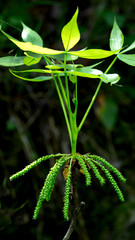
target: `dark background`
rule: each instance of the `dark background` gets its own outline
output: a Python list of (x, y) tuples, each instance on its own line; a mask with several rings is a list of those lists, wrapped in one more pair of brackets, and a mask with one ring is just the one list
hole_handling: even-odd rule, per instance
[[(49, 82), (36, 83), (24, 82), (12, 76), (9, 72), (7, 68), (1, 67), (0, 70), (0, 240), (9, 239), (56, 240), (62, 239), (68, 228), (69, 224), (63, 218), (62, 212), (63, 204), (64, 180), (61, 172), (58, 176), (50, 203), (44, 203), (37, 221), (32, 220), (33, 213), (39, 193), (49, 169), (53, 165), (54, 159), (40, 165), (25, 176), (10, 183), (8, 177), (39, 157), (48, 154), (62, 152), (70, 152), (68, 135), (59, 101), (53, 83)], [(93, 185), (86, 189), (83, 177), (78, 184), (78, 190), (80, 201), (84, 200), (86, 204), (82, 212), (79, 216), (76, 229), (71, 238), (72, 239), (87, 240), (131, 240), (135, 239), (135, 146), (135, 69), (118, 60), (111, 71), (120, 74), (122, 87), (115, 86), (103, 85), (94, 106), (83, 127), (78, 140), (78, 152), (83, 153), (89, 152), (93, 154), (98, 154), (104, 157), (120, 170), (128, 180), (126, 184), (119, 184), (125, 196), (126, 200), (124, 204), (120, 203), (111, 186), (107, 182), (104, 187), (100, 187), (99, 183), (93, 178)], [(16, 0), (12, 1), (0, 1), (0, 18), (5, 21), (16, 27), (16, 29), (2, 22), (4, 29), (15, 37), (19, 37), (20, 33), (17, 29), (21, 29), (20, 20), (40, 34), (44, 40), (44, 46), (56, 49), (62, 49), (60, 34), (62, 27), (70, 20), (78, 5), (80, 10), (78, 21), (81, 37), (76, 49), (81, 49), (85, 47), (109, 49), (109, 45), (108, 41), (113, 22), (114, 16), (116, 16), (117, 21), (125, 36), (125, 45), (130, 45), (135, 39), (135, 4), (134, 0), (94, 1), (75, 1), (71, 0), (59, 1), (37, 1)], [(78, 122), (80, 121), (96, 88), (98, 81), (90, 79), (80, 79), (78, 84), (79, 104)], [(13, 44), (0, 33), (0, 56), (13, 55), (18, 51)], [(104, 71), (111, 61), (111, 58), (105, 61), (99, 68)], [(81, 64), (88, 65), (96, 62), (89, 60), (82, 60)], [(42, 61), (39, 67), (44, 67)], [(9, 53), (12, 48), (14, 51)]]

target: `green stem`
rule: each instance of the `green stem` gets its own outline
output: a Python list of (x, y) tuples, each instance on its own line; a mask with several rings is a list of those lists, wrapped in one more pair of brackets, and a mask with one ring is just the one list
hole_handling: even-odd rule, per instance
[(96, 98), (102, 84), (102, 80), (100, 80), (100, 81), (97, 88), (95, 93), (86, 111), (80, 124), (78, 127), (78, 134), (81, 129), (86, 119), (93, 104)]
[(72, 137), (71, 130), (70, 126), (69, 121), (65, 107), (62, 97), (62, 96), (59, 89), (55, 76), (53, 77), (56, 89), (59, 97), (60, 101), (63, 111), (65, 118), (66, 123), (68, 130), (70, 141), (71, 145), (72, 143)]
[[(79, 126), (78, 127), (78, 134), (81, 129), (90, 111), (92, 106), (93, 106), (93, 104), (95, 100), (100, 89), (102, 84), (102, 80), (100, 80), (100, 81), (93, 97), (85, 113)], [(106, 70), (104, 74), (107, 74), (108, 72), (111, 68), (115, 62), (117, 58), (117, 55)]]

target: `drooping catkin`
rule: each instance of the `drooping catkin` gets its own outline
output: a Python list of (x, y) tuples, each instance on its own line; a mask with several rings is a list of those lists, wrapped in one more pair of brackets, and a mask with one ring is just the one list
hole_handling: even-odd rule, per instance
[(91, 158), (97, 161), (99, 161), (112, 171), (122, 182), (126, 182), (126, 180), (119, 170), (117, 169), (107, 161), (105, 159), (100, 157), (101, 156), (93, 155), (89, 155)]
[(112, 185), (116, 192), (121, 202), (122, 202), (126, 201), (124, 199), (124, 197), (120, 189), (117, 184), (117, 183), (114, 179), (112, 175), (110, 173), (108, 169), (107, 169), (102, 165), (98, 162), (94, 160), (93, 160), (104, 172)]
[(69, 172), (66, 180), (65, 190), (64, 201), (64, 205), (63, 209), (64, 217), (68, 222), (69, 218), (68, 216), (69, 204), (69, 195), (70, 191), (71, 179), (71, 168), (72, 160), (71, 158), (69, 169), (68, 168)]
[(91, 167), (96, 177), (99, 181), (102, 186), (105, 182), (105, 180), (101, 175), (97, 167), (91, 159), (87, 157), (87, 159), (85, 156), (85, 158), (87, 162)]
[(85, 161), (81, 155), (76, 155), (76, 159), (77, 159), (82, 169), (86, 179), (86, 183), (87, 187), (89, 185), (91, 185), (91, 176), (87, 168)]
[(66, 160), (67, 162), (66, 154), (62, 154), (64, 155), (58, 160), (57, 161), (53, 167), (52, 167), (45, 180), (44, 185), (41, 190), (39, 197), (34, 213), (33, 219), (36, 219), (39, 213), (39, 211), (43, 201), (45, 200), (49, 201), (51, 196), (51, 195), (54, 185), (58, 172), (60, 168), (64, 163)]
[(59, 153), (57, 154), (53, 154), (44, 156), (36, 160), (30, 164), (28, 165), (23, 169), (10, 177), (10, 181), (11, 181), (23, 175), (24, 175), (33, 168), (42, 162), (54, 157), (58, 157), (64, 155)]

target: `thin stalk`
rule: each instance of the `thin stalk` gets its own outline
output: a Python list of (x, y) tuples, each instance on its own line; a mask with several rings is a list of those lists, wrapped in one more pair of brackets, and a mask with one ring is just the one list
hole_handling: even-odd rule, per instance
[(67, 99), (63, 85), (60, 77), (58, 73), (57, 76), (61, 89), (62, 94), (66, 105), (67, 107)]
[[(78, 127), (78, 134), (81, 129), (90, 111), (92, 106), (93, 106), (93, 104), (95, 100), (100, 89), (102, 84), (102, 80), (100, 80), (100, 81), (97, 88), (91, 101), (85, 113), (79, 126)], [(117, 55), (106, 70), (104, 74), (107, 74), (108, 72), (111, 68), (115, 62), (117, 58)]]
[(70, 126), (69, 121), (65, 107), (62, 97), (61, 93), (56, 80), (55, 76), (53, 77), (56, 89), (59, 97), (62, 108), (64, 115), (66, 123), (68, 130), (70, 141), (71, 145), (72, 143), (72, 137), (71, 130)]
[(102, 84), (102, 80), (100, 80), (100, 81), (94, 95), (86, 111), (80, 124), (78, 127), (78, 134), (81, 129), (88, 115), (91, 108), (92, 107), (95, 100), (100, 89)]

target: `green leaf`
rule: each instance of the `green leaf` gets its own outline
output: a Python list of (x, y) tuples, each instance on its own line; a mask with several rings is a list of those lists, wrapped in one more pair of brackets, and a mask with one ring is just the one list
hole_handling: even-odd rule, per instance
[(22, 22), (23, 30), (21, 36), (24, 41), (26, 42), (30, 42), (34, 45), (40, 46), (43, 47), (43, 41), (39, 34), (30, 28), (28, 27), (23, 23)]
[[(51, 70), (56, 69), (64, 69), (64, 64), (56, 64), (54, 65), (46, 65), (45, 67), (49, 69), (53, 69)], [(75, 70), (77, 67), (82, 66), (81, 64), (66, 64), (66, 69), (71, 70)]]
[(55, 55), (59, 54), (64, 53), (64, 51), (54, 50), (49, 48), (45, 48), (40, 46), (34, 45), (30, 42), (22, 42), (17, 40), (8, 34), (6, 33), (2, 30), (1, 31), (2, 33), (17, 46), (22, 50), (25, 51), (29, 51), (35, 53), (47, 55)]
[(121, 52), (122, 53), (124, 53), (131, 50), (135, 48), (135, 40), (130, 46)]
[(90, 66), (86, 66), (88, 67), (83, 67), (76, 70), (79, 72), (86, 73), (90, 74), (99, 75), (103, 74), (103, 72), (97, 69), (94, 69)]
[(65, 49), (67, 51), (72, 48), (77, 44), (80, 39), (80, 34), (77, 23), (78, 11), (78, 7), (77, 9), (71, 20), (63, 27), (61, 34), (62, 41)]
[(120, 79), (119, 75), (117, 74), (103, 74), (99, 76), (101, 77), (103, 82), (107, 83), (111, 83), (111, 85), (117, 83)]
[(119, 54), (118, 56), (119, 60), (120, 60), (131, 66), (135, 66), (135, 54)]
[(23, 62), (24, 58), (24, 57), (9, 56), (5, 56), (7, 57), (1, 57), (0, 60), (0, 65), (3, 66), (8, 67), (12, 67), (24, 65), (24, 60)]
[[(58, 55), (51, 55), (47, 57), (49, 57), (55, 59), (59, 61), (64, 61), (65, 55), (66, 54), (62, 53)], [(78, 57), (70, 54), (68, 54), (67, 57), (66, 61), (73, 61), (77, 59), (78, 59)]]
[(75, 84), (77, 81), (77, 76), (75, 75), (69, 75), (69, 79), (71, 82)]
[(70, 54), (83, 58), (90, 59), (100, 59), (104, 58), (109, 57), (115, 54), (117, 51), (110, 51), (99, 49), (86, 49), (88, 50), (76, 51), (71, 51), (67, 53)]
[(30, 66), (36, 64), (40, 61), (41, 58), (35, 58), (28, 56), (24, 57), (24, 61), (23, 59), (25, 65)]
[(67, 74), (69, 75), (73, 75), (82, 77), (91, 78), (100, 78), (100, 76), (98, 75), (93, 74), (89, 73), (81, 72), (77, 70), (76, 71), (72, 70), (70, 71), (68, 71)]
[[(8, 70), (16, 77), (26, 81), (37, 82), (46, 81), (52, 79), (52, 76), (40, 76), (33, 78), (28, 78), (20, 76), (17, 74), (15, 73), (18, 72), (27, 72), (25, 71), (14, 71), (10, 69)], [(28, 69), (27, 73), (29, 71)]]
[(124, 41), (124, 36), (122, 32), (117, 24), (116, 20), (114, 20), (114, 24), (110, 35), (110, 47), (111, 51), (120, 50), (122, 48)]

